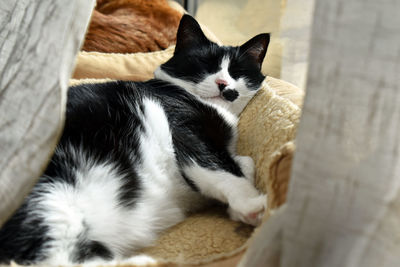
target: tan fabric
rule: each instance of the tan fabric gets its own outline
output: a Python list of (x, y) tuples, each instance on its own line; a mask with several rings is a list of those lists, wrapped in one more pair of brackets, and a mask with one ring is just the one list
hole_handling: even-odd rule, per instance
[(85, 79), (90, 78), (95, 79), (104, 78), (128, 80), (147, 80), (152, 78), (154, 70), (161, 64), (165, 62), (173, 55), (174, 48), (173, 46), (165, 50), (148, 53), (122, 54), (103, 53), (95, 52), (80, 52), (77, 57), (76, 66), (73, 76), (74, 79)]
[(304, 91), (298, 88), (294, 85), (288, 82), (278, 79), (270, 77), (266, 77), (266, 81), (270, 88), (278, 95), (290, 101), (294, 104), (301, 108), (303, 104)]
[[(239, 123), (239, 135), (237, 147), (238, 154), (251, 156), (255, 162), (256, 168), (256, 186), (264, 192), (268, 193), (268, 203), (275, 203), (275, 199), (283, 197), (279, 195), (280, 191), (275, 191), (276, 187), (268, 186), (270, 182), (270, 173), (275, 169), (280, 169), (282, 174), (287, 176), (277, 179), (286, 182), (289, 178), (289, 172), (284, 172), (281, 170), (283, 165), (277, 166), (290, 161), (291, 153), (285, 153), (284, 146), (287, 142), (294, 140), (298, 122), (300, 115), (300, 108), (288, 99), (280, 96), (267, 84), (279, 84), (279, 80), (272, 78), (267, 78), (258, 94), (252, 100), (241, 115)], [(297, 88), (287, 83), (282, 83), (282, 86), (276, 88), (285, 88), (284, 92), (293, 91), (289, 95), (293, 98)], [(282, 155), (282, 159), (280, 162), (276, 157), (277, 154)], [(283, 162), (284, 157), (290, 157)], [(268, 212), (272, 206), (268, 205)], [(290, 85), (293, 89), (288, 89)]]
[(223, 207), (217, 207), (192, 215), (183, 222), (171, 228), (161, 235), (155, 246), (143, 250), (143, 253), (159, 259), (166, 259), (170, 261), (183, 262), (198, 262), (234, 251), (241, 247), (249, 238), (253, 230), (251, 226), (229, 220)]
[(295, 148), (294, 142), (291, 141), (286, 143), (271, 156), (272, 159), (269, 170), (269, 178), (267, 181), (267, 192), (271, 192), (269, 195), (269, 209), (272, 210), (277, 208), (286, 202), (286, 198), (291, 170), (291, 166), (293, 158), (293, 155)]

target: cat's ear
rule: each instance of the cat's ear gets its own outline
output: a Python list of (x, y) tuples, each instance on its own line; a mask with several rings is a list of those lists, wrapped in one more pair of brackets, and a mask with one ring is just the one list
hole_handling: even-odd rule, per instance
[(189, 15), (185, 14), (182, 18), (179, 25), (177, 33), (177, 38), (176, 42), (175, 53), (194, 47), (205, 45), (209, 44), (210, 42), (204, 34), (199, 25), (195, 19)]
[(260, 69), (263, 61), (266, 54), (267, 50), (270, 40), (270, 34), (268, 33), (264, 33), (256, 36), (251, 39), (245, 43), (241, 46), (240, 47), (240, 55), (245, 54), (255, 61), (258, 65)]

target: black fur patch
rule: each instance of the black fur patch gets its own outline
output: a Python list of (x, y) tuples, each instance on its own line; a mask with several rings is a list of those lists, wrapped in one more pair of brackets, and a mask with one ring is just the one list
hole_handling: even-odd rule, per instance
[[(47, 242), (51, 241), (50, 237), (47, 235), (48, 231), (48, 227), (44, 225), (42, 218), (29, 213), (29, 211), (26, 201), (13, 216), (10, 220), (5, 223), (0, 230), (0, 264), (9, 264), (11, 260), (22, 265), (28, 265), (45, 259), (45, 255), (43, 253)], [(30, 198), (33, 200), (37, 194), (36, 194)]]
[[(85, 156), (90, 157), (94, 164), (108, 163), (114, 165), (117, 172), (123, 179), (123, 184), (120, 189), (119, 195), (120, 203), (128, 207), (132, 207), (137, 197), (140, 190), (140, 182), (137, 178), (137, 174), (133, 166), (140, 163), (139, 146), (138, 136), (140, 131), (143, 131), (143, 126), (138, 114), (134, 112), (142, 112), (131, 108), (127, 103), (131, 103), (140, 107), (142, 103), (140, 95), (135, 95), (135, 90), (122, 86), (122, 82), (114, 82), (105, 84), (91, 85), (83, 85), (70, 88), (68, 96), (67, 117), (64, 132), (59, 144), (59, 148), (66, 150), (71, 146), (78, 148), (85, 152)], [(58, 152), (54, 157), (56, 162), (66, 162), (62, 159), (58, 159)], [(79, 167), (80, 162), (74, 162), (69, 168)]]
[(79, 240), (77, 245), (75, 254), (73, 257), (72, 261), (76, 263), (83, 263), (88, 260), (90, 259), (97, 258), (101, 258), (106, 260), (110, 260), (114, 257), (113, 256), (112, 252), (102, 243), (98, 241), (81, 239), (82, 240)]
[(192, 190), (196, 192), (200, 192), (200, 191), (193, 181), (190, 179), (182, 172), (181, 174), (185, 182), (190, 186)]
[(236, 90), (228, 89), (227, 89), (222, 92), (222, 96), (227, 100), (231, 102), (232, 102), (238, 98), (239, 94)]

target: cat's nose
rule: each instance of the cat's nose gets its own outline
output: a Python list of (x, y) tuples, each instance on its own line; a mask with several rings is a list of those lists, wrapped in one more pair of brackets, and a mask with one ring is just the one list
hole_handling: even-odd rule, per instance
[(229, 83), (225, 80), (221, 79), (216, 79), (215, 81), (220, 91), (224, 90), (225, 88), (228, 84)]

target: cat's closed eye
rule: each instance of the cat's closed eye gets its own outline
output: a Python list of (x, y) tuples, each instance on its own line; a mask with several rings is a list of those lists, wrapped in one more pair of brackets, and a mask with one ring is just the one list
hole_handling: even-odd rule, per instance
[(193, 55), (191, 58), (184, 63), (184, 67), (189, 73), (191, 69), (192, 70), (193, 70), (192, 74), (197, 76), (199, 75), (210, 74), (212, 74), (217, 72), (221, 69), (220, 65), (221, 59), (217, 57), (219, 56), (213, 55)]

